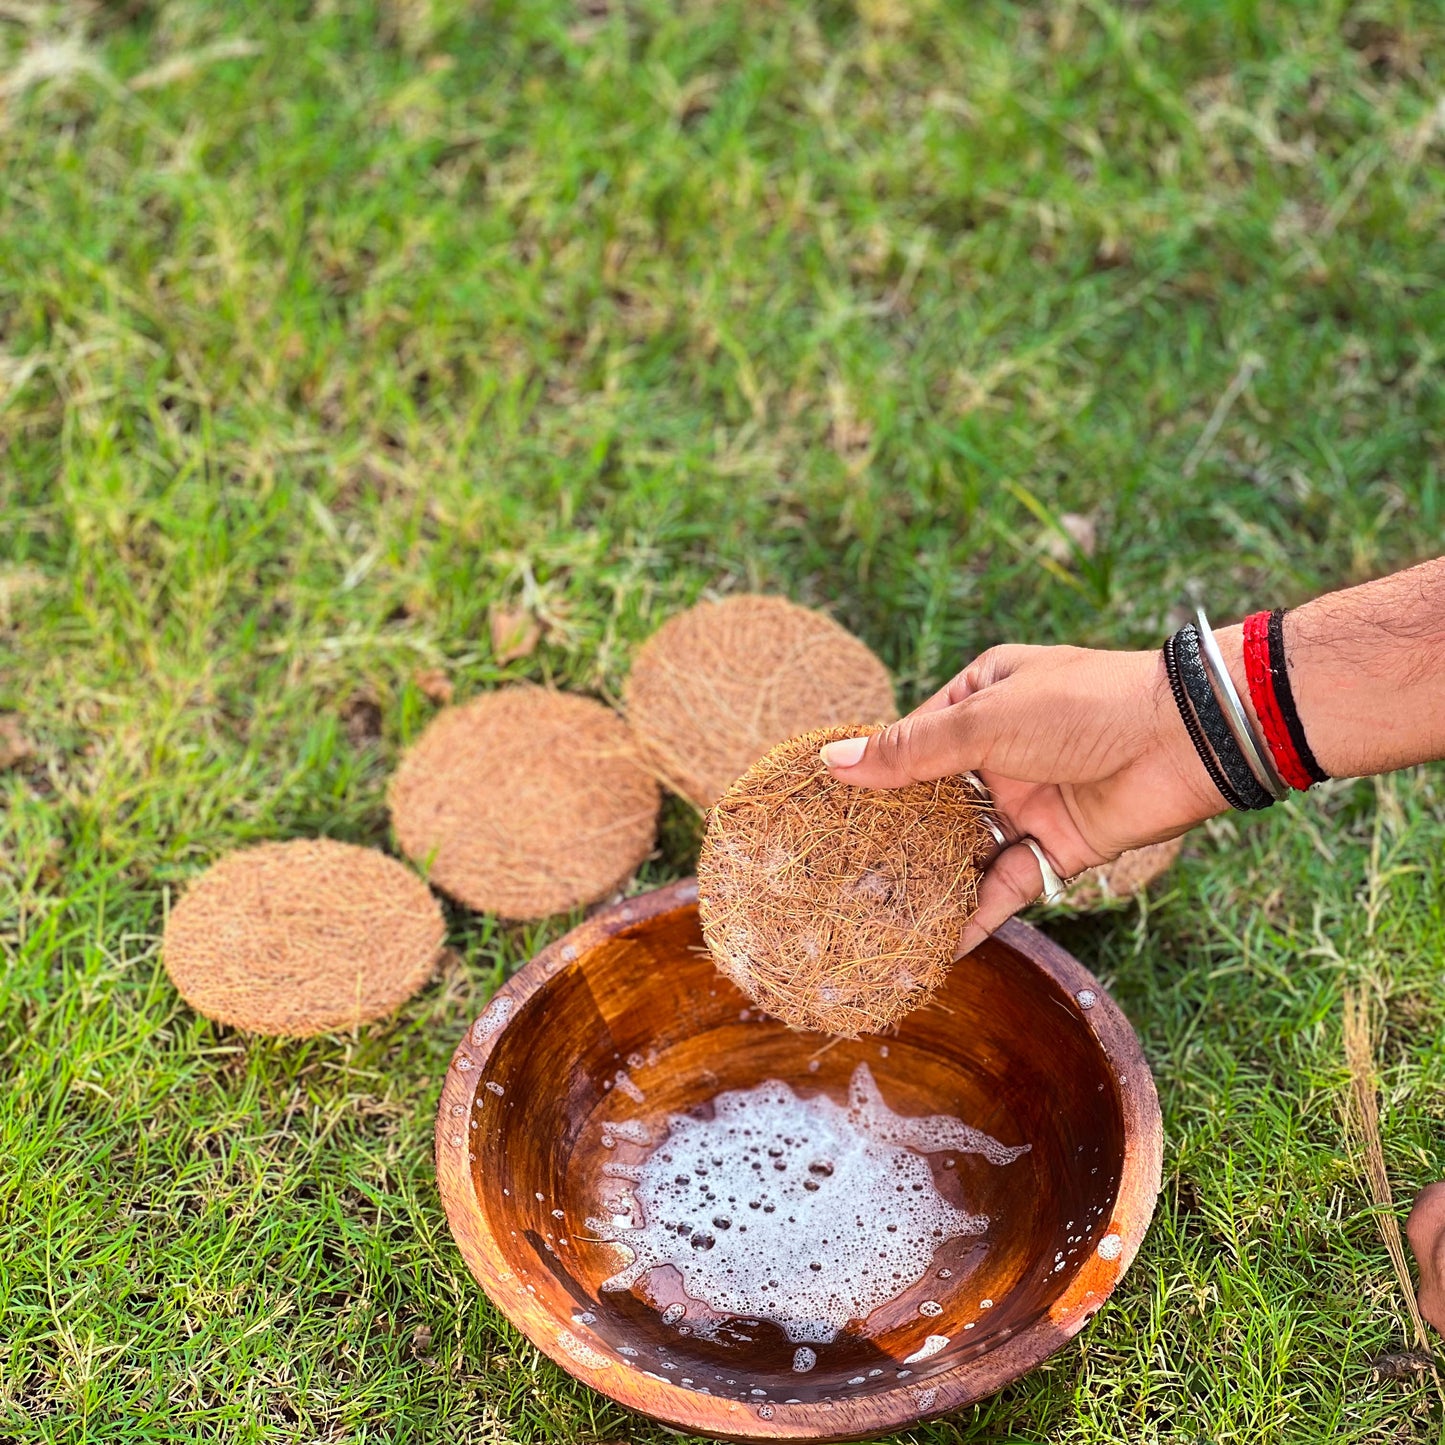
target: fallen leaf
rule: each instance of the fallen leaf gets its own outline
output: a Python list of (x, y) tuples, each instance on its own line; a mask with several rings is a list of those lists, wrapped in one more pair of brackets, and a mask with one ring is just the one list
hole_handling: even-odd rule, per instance
[(413, 681), (416, 687), (431, 701), (439, 705), (449, 705), (454, 699), (454, 687), (446, 672), (439, 667), (429, 669), (417, 669), (413, 674)]
[(340, 714), (349, 742), (354, 748), (360, 748), (379, 740), (382, 732), (382, 711), (375, 698), (370, 692), (362, 690), (353, 694), (341, 707)]
[(1378, 1378), (1396, 1381), (1411, 1381), (1430, 1370), (1432, 1363), (1431, 1355), (1422, 1350), (1409, 1350), (1405, 1351), (1381, 1353), (1368, 1361)]
[(0, 716), (0, 770), (11, 768), (32, 757), (35, 753), (23, 729), (21, 719), (18, 714)]
[(490, 630), (494, 660), (500, 665), (529, 656), (533, 653), (541, 636), (541, 625), (527, 609), (512, 609), (493, 606), (490, 613)]
[(420, 1324), (413, 1331), (411, 1342), (411, 1348), (414, 1355), (420, 1357), (424, 1357), (430, 1354), (432, 1343), (432, 1330), (427, 1324)]
[(1097, 544), (1097, 524), (1094, 516), (1072, 513), (1063, 513), (1058, 518), (1058, 526), (1062, 532), (1050, 530), (1044, 539), (1044, 548), (1048, 554), (1060, 563), (1067, 563), (1080, 553), (1087, 558), (1093, 557)]

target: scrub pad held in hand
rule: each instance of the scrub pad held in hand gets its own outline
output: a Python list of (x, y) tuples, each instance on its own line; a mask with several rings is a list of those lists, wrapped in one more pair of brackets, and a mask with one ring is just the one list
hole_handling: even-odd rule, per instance
[(929, 997), (949, 968), (965, 924), (975, 910), (982, 861), (994, 850), (983, 798), (960, 776), (888, 790), (858, 788), (832, 779), (818, 756), (823, 743), (879, 730), (856, 726), (814, 729), (775, 748), (745, 772), (710, 811), (698, 868), (699, 904), (704, 938), (721, 971), (767, 1012), (796, 1027), (849, 1036), (881, 1031)]
[(163, 941), (164, 964), (178, 991), (197, 1012), (220, 1022), (262, 1034), (305, 1036), (346, 1029), (389, 1015), (428, 980), (441, 950), (445, 929), (439, 903), (423, 881), (401, 863), (375, 850), (324, 839), (303, 839), (252, 847), (226, 855), (193, 882), (167, 920)]
[(659, 785), (639, 760), (630, 729), (613, 711), (591, 699), (523, 685), (487, 693), (438, 714), (406, 754), (392, 780), (388, 801), (401, 850), (429, 871), (430, 881), (466, 906), (516, 919), (538, 918), (602, 898), (624, 883), (652, 849), (661, 801)]
[(866, 645), (827, 616), (775, 596), (745, 595), (698, 605), (670, 619), (638, 651), (624, 689), (624, 707), (647, 760), (669, 786), (700, 807), (707, 807), (766, 750), (804, 730), (862, 719), (889, 721), (897, 715), (891, 681), (884, 665)]

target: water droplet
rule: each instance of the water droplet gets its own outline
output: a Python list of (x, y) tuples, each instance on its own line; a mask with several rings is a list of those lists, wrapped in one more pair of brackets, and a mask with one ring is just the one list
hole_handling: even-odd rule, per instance
[(927, 1359), (938, 1353), (948, 1345), (950, 1337), (939, 1335), (929, 1335), (922, 1346), (916, 1351), (905, 1358), (905, 1364), (917, 1363)]
[(506, 1023), (513, 1009), (513, 1000), (509, 997), (495, 997), (473, 1027), (473, 1041), (477, 1046), (481, 1046)]

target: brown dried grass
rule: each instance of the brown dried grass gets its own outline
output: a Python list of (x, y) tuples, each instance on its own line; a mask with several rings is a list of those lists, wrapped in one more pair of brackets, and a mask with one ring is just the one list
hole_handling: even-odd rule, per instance
[[(1343, 1003), (1343, 1040), (1351, 1084), (1351, 1117), (1362, 1149), (1363, 1172), (1377, 1210), (1376, 1218), (1382, 1239), (1392, 1264), (1412, 1324), (1415, 1344), (1430, 1355), (1430, 1342), (1419, 1306), (1405, 1251), (1383, 1149), (1378, 1110), (1375, 1053), (1376, 1022), (1367, 995), (1359, 986), (1346, 986)], [(1431, 1363), (1435, 1386), (1445, 1399), (1440, 1376)]]
[(697, 605), (667, 621), (638, 651), (624, 689), (624, 707), (647, 760), (666, 785), (700, 807), (707, 807), (767, 749), (808, 729), (845, 723), (854, 718), (889, 722), (897, 712), (888, 670), (864, 643), (823, 614), (775, 596), (747, 595)]
[(981, 862), (993, 850), (982, 798), (961, 776), (889, 790), (865, 790), (833, 780), (818, 758), (823, 743), (877, 731), (876, 725), (816, 728), (773, 749), (730, 787), (710, 812), (698, 867), (699, 903), (704, 937), (721, 971), (765, 1011), (796, 1027), (851, 1037), (885, 1030), (901, 1015), (925, 1002), (946, 974), (965, 924), (975, 910)]
[(183, 998), (198, 1012), (220, 1022), (264, 1034), (302, 1036), (347, 1029), (390, 1014), (427, 981), (441, 950), (445, 929), (439, 904), (425, 883), (400, 862), (377, 851), (321, 838), (259, 845), (226, 855), (193, 882), (167, 920), (163, 940), (164, 965)]
[(652, 849), (661, 799), (658, 783), (641, 763), (629, 728), (615, 713), (592, 699), (526, 686), (501, 689), (439, 713), (404, 757), (390, 784), (389, 802), (398, 843), (407, 855), (429, 869), (430, 881), (466, 906), (516, 919), (538, 918), (602, 898), (623, 884)]

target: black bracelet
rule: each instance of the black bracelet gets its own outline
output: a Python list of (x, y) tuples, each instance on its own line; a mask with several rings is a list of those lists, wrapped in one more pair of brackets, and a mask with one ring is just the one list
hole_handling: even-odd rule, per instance
[[(1199, 635), (1193, 624), (1186, 624), (1172, 637), (1172, 651), (1180, 682), (1198, 726), (1207, 742), (1207, 749), (1200, 749), (1197, 737), (1191, 732), (1191, 737), (1222, 795), (1230, 806), (1242, 811), (1260, 810), (1273, 805), (1274, 798), (1252, 771), (1226, 720), (1201, 656)], [(1218, 774), (1222, 774), (1228, 786), (1221, 786)]]
[(1275, 697), (1291, 740), (1302, 764), (1314, 783), (1326, 781), (1329, 776), (1319, 765), (1307, 741), (1289, 681), (1282, 627), (1284, 615), (1283, 609), (1274, 609), (1269, 616), (1267, 626), (1269, 666)]
[(1217, 789), (1231, 808), (1242, 811), (1247, 810), (1222, 773), (1209, 747), (1184, 690), (1175, 653), (1175, 640), (1172, 635), (1163, 644), (1163, 654), (1167, 678), (1182, 721), (1201, 761)]

